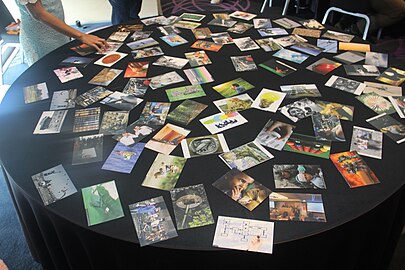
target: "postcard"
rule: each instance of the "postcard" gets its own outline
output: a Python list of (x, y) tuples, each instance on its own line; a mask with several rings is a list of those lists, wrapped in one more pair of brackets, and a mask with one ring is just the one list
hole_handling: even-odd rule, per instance
[(139, 243), (141, 247), (167, 240), (178, 236), (177, 232), (163, 197), (158, 197), (146, 200), (129, 205), (129, 208), (132, 219), (137, 235)]
[(228, 20), (220, 18), (215, 18), (208, 22), (208, 25), (211, 25), (225, 27), (227, 28), (231, 27), (237, 23), (237, 21), (233, 20)]
[(131, 35), (130, 39), (133, 41), (136, 41), (144, 39), (149, 38), (153, 32), (154, 31), (136, 31)]
[(169, 45), (173, 47), (188, 43), (188, 41), (184, 38), (181, 36), (177, 34), (170, 34), (170, 35), (159, 37)]
[(248, 175), (241, 171), (236, 168), (233, 168), (226, 173), (213, 183), (212, 184), (213, 186), (233, 200), (237, 202), (242, 206), (250, 211), (252, 211), (257, 207), (266, 199), (271, 192), (269, 189)]
[(120, 31), (115, 31), (107, 38), (107, 42), (113, 41), (114, 42), (124, 42), (128, 36), (129, 36), (130, 32)]
[(204, 50), (200, 50), (200, 51), (185, 53), (185, 56), (189, 61), (191, 67), (195, 67), (203, 65), (212, 64), (211, 60), (210, 59)]
[(142, 186), (168, 191), (174, 188), (186, 163), (187, 159), (182, 157), (167, 155), (159, 153), (156, 157), (151, 166), (142, 184)]
[(392, 114), (396, 112), (396, 111), (393, 105), (390, 101), (383, 97), (375, 93), (364, 93), (356, 97), (356, 100), (357, 99), (365, 105), (376, 113), (379, 114), (383, 113), (388, 114)]
[(37, 84), (24, 87), (23, 90), (24, 96), (24, 100), (25, 104), (27, 104), (47, 99), (49, 98), (49, 94), (46, 82), (42, 82), (42, 83)]
[(350, 42), (355, 36), (350, 34), (339, 32), (334, 31), (330, 30), (328, 30), (321, 36), (324, 38), (336, 40), (342, 42)]
[(74, 102), (78, 105), (83, 106), (81, 107), (86, 107), (108, 96), (114, 92), (112, 91), (111, 91), (102, 86), (98, 86), (89, 90), (78, 96), (74, 99)]
[(236, 112), (231, 112), (227, 113), (219, 113), (203, 118), (199, 120), (210, 133), (213, 134), (219, 133), (221, 132), (243, 124), (248, 122), (240, 113)]
[(387, 68), (388, 66), (388, 55), (387, 53), (383, 53), (373, 52), (367, 51), (365, 57), (365, 64), (368, 65), (373, 65), (379, 67)]
[(158, 30), (165, 36), (173, 34), (178, 34), (182, 32), (177, 28), (171, 25), (168, 25), (166, 26), (157, 27)]
[(165, 123), (167, 115), (169, 111), (171, 103), (161, 102), (146, 102), (146, 103), (143, 109), (139, 118), (139, 120), (144, 122), (147, 123), (152, 123), (158, 125), (162, 125)]
[(272, 55), (275, 57), (286, 60), (296, 63), (300, 64), (310, 57), (309, 56), (309, 55), (297, 52), (287, 49), (285, 49), (283, 48)]
[(314, 56), (318, 56), (324, 49), (311, 44), (307, 42), (302, 42), (294, 44), (289, 48)]
[(284, 63), (273, 58), (270, 59), (258, 65), (261, 67), (281, 77), (287, 76), (288, 75), (298, 70)]
[(164, 55), (160, 57), (151, 65), (153, 65), (162, 66), (170, 68), (181, 69), (190, 61), (187, 59), (176, 57)]
[(366, 119), (366, 122), (370, 123), (372, 126), (379, 130), (390, 138), (398, 144), (405, 142), (405, 126), (394, 118), (389, 115), (383, 113), (368, 119)]
[(239, 72), (248, 71), (257, 70), (257, 67), (252, 56), (250, 55), (246, 55), (242, 56), (232, 56), (230, 57), (233, 65), (234, 65), (236, 71)]
[(118, 109), (120, 110), (129, 111), (136, 107), (138, 105), (144, 100), (142, 99), (130, 94), (126, 94), (119, 91), (116, 91), (99, 102), (101, 103), (99, 104), (104, 104)]
[(239, 22), (234, 25), (234, 26), (227, 29), (227, 31), (239, 34), (242, 34), (248, 30), (253, 27), (253, 24), (246, 23), (242, 22)]
[(101, 168), (101, 169), (106, 170), (117, 172), (130, 174), (132, 170), (139, 158), (144, 148), (145, 143), (138, 143), (131, 146), (127, 146), (119, 142), (117, 143), (112, 151)]
[(62, 126), (66, 117), (68, 110), (58, 110), (56, 111), (43, 111), (41, 115), (33, 132), (33, 134), (53, 134), (60, 133), (61, 129)]
[(144, 77), (146, 77), (149, 66), (149, 62), (129, 62), (127, 65), (127, 67), (124, 74), (124, 78)]
[(250, 107), (270, 112), (276, 112), (279, 106), (280, 106), (286, 95), (285, 93), (268, 89), (264, 88), (263, 88), (257, 96)]
[(249, 37), (241, 37), (243, 38), (239, 38), (233, 39), (233, 41), (238, 48), (242, 51), (247, 51), (254, 50), (262, 48), (261, 47), (257, 45), (253, 39)]
[(150, 77), (150, 82), (149, 86), (154, 90), (173, 84), (181, 82), (185, 81), (184, 80), (176, 71), (172, 71), (164, 74), (155, 76), (151, 78)]
[(337, 53), (337, 44), (338, 44), (336, 40), (322, 39), (318, 39), (317, 42), (317, 47), (323, 48), (325, 50), (322, 52), (331, 53)]
[(207, 16), (203, 14), (189, 13), (184, 13), (179, 16), (179, 17), (185, 20), (195, 21), (198, 22), (202, 20)]
[(185, 69), (184, 72), (187, 77), (192, 85), (210, 83), (208, 82), (213, 82), (214, 80), (212, 76), (206, 68), (205, 66), (200, 66), (202, 67), (198, 67), (189, 69)]
[(147, 26), (155, 24), (160, 24), (166, 20), (166, 17), (164, 16), (154, 16), (156, 17), (146, 18), (141, 20), (142, 23)]
[(365, 57), (364, 53), (360, 52), (355, 52), (347, 51), (338, 55), (332, 56), (337, 60), (346, 64), (353, 64), (361, 61), (365, 59)]
[(360, 95), (363, 91), (366, 85), (363, 83), (342, 77), (338, 76), (332, 75), (330, 79), (325, 83), (325, 87), (326, 86), (340, 90), (356, 95)]
[(397, 86), (401, 85), (405, 80), (405, 71), (397, 68), (391, 67), (387, 69), (381, 74), (381, 75), (376, 78), (376, 80), (392, 85)]
[(73, 150), (72, 165), (86, 164), (89, 163), (98, 162), (103, 160), (103, 134), (92, 135), (82, 136), (74, 138)]
[(211, 30), (207, 27), (203, 27), (201, 28), (195, 28), (191, 30), (194, 35), (196, 39), (202, 39), (211, 38)]
[(232, 18), (228, 15), (230, 14), (224, 13), (213, 13), (212, 15), (214, 18), (219, 19), (229, 20)]
[(302, 165), (286, 164), (278, 165), (274, 164), (273, 167), (273, 174), (274, 178), (275, 188), (300, 189), (326, 189), (326, 186), (322, 170), (320, 165)]
[(290, 29), (301, 26), (300, 24), (288, 18), (284, 17), (279, 19), (273, 20), (273, 22), (287, 29)]
[(343, 177), (347, 183), (351, 188), (361, 187), (380, 183), (378, 178), (365, 162), (359, 154), (355, 151), (345, 151), (347, 152), (342, 152), (331, 154), (330, 157), (331, 160)]
[(394, 97), (390, 96), (388, 98), (394, 107), (396, 111), (401, 118), (405, 118), (405, 97), (403, 96), (398, 96)]
[(85, 211), (89, 227), (90, 226), (113, 220), (124, 217), (124, 213), (121, 204), (118, 192), (114, 180), (110, 181), (88, 187), (82, 189), (82, 193)]
[(289, 34), (285, 29), (281, 28), (259, 28), (261, 29), (257, 29), (258, 33), (263, 37), (274, 36), (284, 35), (288, 35)]
[(303, 99), (298, 100), (284, 106), (280, 108), (281, 113), (288, 117), (291, 121), (296, 122), (307, 117), (311, 116), (314, 111), (318, 111), (320, 109), (315, 102), (307, 98), (303, 98)]
[(294, 31), (293, 29), (292, 34), (303, 36), (318, 38), (319, 38), (321, 34), (321, 30), (313, 29), (304, 28), (296, 27), (298, 28), (294, 28)]
[(148, 122), (139, 119), (127, 126), (126, 130), (124, 133), (112, 136), (113, 139), (127, 146), (130, 146), (134, 144), (138, 143), (143, 139), (162, 126), (152, 122)]
[(145, 94), (149, 86), (150, 80), (146, 78), (130, 78), (125, 86), (122, 93), (132, 95), (139, 97), (143, 97)]
[(117, 26), (117, 31), (130, 32), (138, 31), (142, 31), (144, 25), (139, 23), (140, 24), (121, 24)]
[(129, 111), (106, 111), (103, 115), (99, 130), (99, 134), (109, 135), (113, 135), (120, 134), (124, 132), (125, 132), (128, 121), (129, 115)]
[(353, 51), (366, 52), (370, 52), (370, 44), (366, 44), (349, 42), (339, 42), (339, 50)]
[(346, 141), (343, 129), (340, 120), (337, 116), (333, 115), (322, 114), (318, 112), (313, 112), (311, 116), (312, 120), (313, 127), (314, 133), (317, 139), (321, 140), (342, 142)]
[(320, 74), (323, 75), (325, 75), (329, 73), (342, 65), (341, 63), (325, 58), (322, 58), (318, 60), (306, 67), (306, 69)]
[(74, 118), (73, 128), (73, 132), (81, 132), (88, 131), (97, 130), (99, 129), (99, 125), (101, 109), (100, 107), (95, 107), (93, 108), (79, 109), (75, 111)]
[(246, 21), (251, 20), (256, 17), (257, 17), (257, 14), (250, 13), (242, 11), (235, 11), (228, 15), (231, 17), (237, 19), (248, 20)]
[(206, 96), (206, 94), (203, 89), (201, 85), (188, 85), (190, 86), (186, 86), (168, 89), (167, 88), (166, 93), (170, 102), (172, 102), (187, 99), (195, 98), (199, 97)]
[(265, 52), (276, 51), (282, 49), (282, 48), (279, 44), (275, 42), (273, 38), (264, 38), (260, 39), (256, 39), (255, 41)]
[(275, 157), (269, 152), (261, 145), (255, 141), (251, 142), (247, 143), (232, 149), (219, 155), (220, 159), (231, 169), (236, 168), (240, 171), (243, 171), (260, 164)]
[(283, 148), (284, 151), (287, 151), (302, 154), (320, 158), (329, 159), (330, 152), (331, 146), (331, 141), (320, 140), (315, 137), (296, 133), (293, 133), (290, 137), (286, 143)]
[(160, 24), (166, 26), (170, 26), (177, 22), (181, 20), (180, 16), (172, 15), (168, 17), (161, 21)]
[(75, 100), (77, 92), (77, 89), (67, 89), (69, 90), (65, 90), (57, 91), (53, 92), (52, 100), (51, 101), (50, 110), (57, 110), (74, 108), (75, 106)]
[(297, 35), (290, 35), (283, 37), (275, 39), (275, 40), (279, 45), (283, 47), (287, 47), (298, 43), (306, 42), (308, 41), (304, 38)]
[(168, 123), (163, 127), (146, 143), (145, 148), (164, 154), (169, 155), (192, 130), (185, 129), (181, 127)]
[(241, 78), (237, 78), (237, 79), (232, 80), (213, 87), (213, 89), (223, 96), (224, 97), (231, 97), (245, 92), (254, 88), (254, 86), (248, 82)]
[(177, 228), (179, 230), (199, 227), (209, 225), (215, 223), (213, 217), (212, 213), (205, 190), (203, 184), (198, 184), (190, 186), (175, 188), (171, 189), (170, 192)]
[(287, 221), (314, 222), (326, 222), (326, 217), (323, 203), (322, 194), (294, 193), (280, 193), (272, 192), (269, 196), (270, 220)]
[(217, 52), (221, 49), (223, 45), (222, 44), (218, 44), (214, 42), (201, 40), (197, 40), (192, 44), (191, 48), (207, 50)]
[(221, 32), (217, 33), (213, 33), (212, 32), (211, 37), (214, 43), (222, 45), (230, 44), (234, 44), (233, 39), (228, 32)]
[(259, 133), (255, 139), (255, 141), (266, 147), (274, 149), (281, 151), (290, 136), (295, 128), (295, 126), (290, 124), (285, 123), (280, 121), (276, 121), (269, 119), (265, 125)]
[(254, 19), (253, 20), (253, 24), (255, 29), (267, 28), (271, 28), (272, 26), (271, 19), (267, 18), (256, 18)]
[(76, 68), (78, 67), (65, 67), (63, 68), (55, 69), (53, 70), (56, 75), (62, 84), (63, 83), (76, 79), (84, 77), (83, 76), (83, 74)]
[(347, 75), (354, 76), (369, 76), (376, 77), (380, 75), (380, 71), (379, 70), (376, 66), (370, 65), (355, 65), (351, 64), (353, 65), (344, 65), (344, 68)]
[(107, 45), (103, 48), (102, 47), (101, 52), (96, 51), (98, 52), (95, 53), (99, 55), (101, 54), (105, 55), (106, 54), (113, 53), (111, 52), (115, 52), (124, 44), (121, 42), (117, 42), (109, 41)]
[(130, 52), (135, 60), (138, 59), (150, 57), (163, 55), (164, 53), (161, 48), (162, 47), (157, 46), (153, 46), (155, 47), (146, 48), (138, 50), (134, 50)]
[(281, 91), (285, 93), (286, 95), (285, 99), (290, 99), (308, 97), (321, 97), (321, 94), (315, 84), (296, 84), (292, 85), (281, 85), (280, 87)]
[(356, 151), (360, 155), (380, 159), (382, 159), (383, 139), (383, 134), (382, 132), (357, 126), (353, 126), (353, 131), (351, 140), (350, 151)]
[(59, 65), (66, 66), (74, 66), (84, 68), (90, 63), (94, 60), (94, 58), (84, 57), (75, 56), (71, 56), (66, 58), (61, 62), (60, 61)]
[(172, 25), (178, 28), (188, 29), (191, 30), (197, 28), (201, 26), (201, 23), (197, 22), (188, 21), (184, 20), (180, 20), (182, 21), (178, 21)]
[(105, 68), (102, 70), (95, 76), (89, 81), (89, 84), (101, 85), (102, 86), (107, 86), (117, 77), (121, 74), (123, 70), (109, 68)]
[(77, 46), (71, 47), (70, 49), (74, 51), (80, 55), (83, 56), (85, 56), (96, 52), (96, 49), (84, 43)]
[(246, 110), (250, 108), (253, 102), (253, 100), (249, 95), (245, 93), (246, 94), (242, 94), (235, 96), (231, 97), (213, 101), (214, 105), (222, 112), (224, 113), (228, 113), (234, 111), (241, 111)]
[(317, 20), (313, 19), (305, 19), (307, 20), (303, 20), (299, 21), (303, 26), (309, 29), (317, 29), (321, 30), (326, 28), (320, 23)]
[(274, 224), (273, 222), (250, 219), (239, 218), (222, 216), (218, 216), (213, 242), (213, 246), (215, 247), (232, 249), (245, 251), (272, 254), (273, 250), (274, 228)]
[(63, 166), (64, 165), (58, 165), (56, 166), (31, 176), (33, 182), (45, 206), (52, 204), (60, 200), (68, 197), (73, 194), (77, 192), (77, 190)]
[(160, 43), (151, 37), (150, 37), (143, 39), (131, 42), (125, 44), (131, 49), (131, 51), (139, 49), (156, 45), (160, 45), (158, 44)]
[(167, 120), (173, 121), (174, 122), (185, 126), (187, 125), (193, 120), (204, 110), (209, 106), (192, 100), (185, 100), (180, 104), (172, 111), (167, 115)]
[(220, 134), (216, 134), (203, 136), (188, 138), (182, 140), (181, 145), (184, 157), (187, 158), (191, 158), (223, 153), (229, 151), (229, 149), (223, 134), (219, 133)]
[(354, 107), (352, 106), (338, 103), (325, 101), (317, 100), (315, 100), (316, 105), (320, 108), (316, 111), (322, 114), (330, 115), (334, 115), (340, 119), (340, 120), (344, 120), (353, 121), (354, 109)]

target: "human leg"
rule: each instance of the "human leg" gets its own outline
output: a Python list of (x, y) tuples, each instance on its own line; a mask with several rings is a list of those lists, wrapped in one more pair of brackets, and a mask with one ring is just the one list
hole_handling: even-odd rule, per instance
[(128, 7), (127, 1), (125, 0), (109, 0), (110, 3), (112, 7), (112, 13), (111, 20), (112, 24), (118, 24), (125, 23), (129, 21), (130, 21), (130, 10)]
[(141, 9), (142, 4), (142, 0), (133, 0), (131, 4), (131, 0), (130, 2), (130, 18), (131, 20), (135, 20), (139, 19), (139, 13)]
[[(375, 13), (370, 15), (370, 31), (375, 31), (382, 27), (388, 26), (396, 23), (400, 21), (405, 18), (405, 1), (401, 0), (371, 0), (371, 4), (372, 8), (376, 11)], [(364, 22), (358, 22), (358, 27), (362, 30), (364, 26)]]

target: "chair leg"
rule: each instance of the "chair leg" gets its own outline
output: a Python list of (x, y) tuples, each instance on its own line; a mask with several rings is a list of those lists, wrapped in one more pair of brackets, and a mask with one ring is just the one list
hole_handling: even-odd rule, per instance
[(383, 28), (382, 27), (380, 28), (379, 29), (377, 33), (377, 38), (378, 40), (381, 39), (381, 35), (382, 35)]
[(286, 0), (285, 3), (282, 13), (283, 16), (285, 16), (287, 12), (288, 7), (290, 2), (290, 0)]
[(272, 7), (272, 0), (269, 0), (269, 7)]
[(266, 6), (268, 0), (264, 0), (261, 8), (260, 12), (263, 13), (264, 9)]

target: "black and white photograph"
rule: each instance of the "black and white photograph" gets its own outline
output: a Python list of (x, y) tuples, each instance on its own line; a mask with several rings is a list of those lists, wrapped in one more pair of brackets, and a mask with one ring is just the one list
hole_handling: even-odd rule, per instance
[(376, 66), (372, 65), (343, 65), (344, 68), (347, 75), (352, 76), (369, 76), (376, 77), (380, 75), (380, 71), (379, 70)]
[(326, 82), (325, 86), (326, 86), (340, 90), (357, 95), (360, 95), (363, 91), (366, 85), (363, 83), (349, 79), (343, 77), (332, 75), (330, 79)]
[(238, 48), (242, 51), (246, 51), (260, 49), (260, 48), (255, 42), (252, 38), (248, 37), (245, 37), (241, 38), (233, 39), (233, 41)]
[(187, 64), (189, 63), (189, 60), (184, 58), (175, 57), (171, 56), (163, 55), (154, 62), (153, 61), (152, 65), (167, 67), (170, 68), (181, 69)]
[(356, 151), (360, 155), (380, 159), (382, 158), (383, 144), (383, 133), (379, 131), (366, 128), (357, 126), (353, 126), (353, 131), (351, 140), (350, 151)]
[(280, 108), (281, 113), (285, 115), (287, 117), (294, 122), (296, 122), (299, 120), (303, 119), (312, 115), (313, 111), (319, 111), (319, 106), (314, 102), (307, 98), (304, 98), (291, 103), (284, 106)]

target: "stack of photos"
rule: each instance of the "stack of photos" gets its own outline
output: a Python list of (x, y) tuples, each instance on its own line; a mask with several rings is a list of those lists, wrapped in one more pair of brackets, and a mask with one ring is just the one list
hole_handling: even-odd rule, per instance
[(196, 185), (171, 189), (170, 192), (176, 222), (177, 230), (181, 230), (186, 229), (199, 227), (209, 225), (214, 223), (212, 213), (205, 190), (203, 184), (198, 184)]
[(369, 76), (376, 77), (380, 75), (380, 72), (376, 66), (370, 65), (344, 65), (344, 68), (347, 75), (354, 76)]
[(212, 76), (206, 68), (205, 66), (200, 66), (202, 67), (198, 67), (184, 70), (184, 72), (187, 77), (192, 85), (210, 83), (208, 82), (213, 82), (214, 80)]
[(282, 49), (273, 54), (273, 56), (278, 58), (290, 61), (295, 63), (300, 64), (310, 57), (309, 56), (305, 54), (301, 53), (286, 49)]
[(234, 112), (224, 113), (219, 113), (200, 119), (199, 120), (210, 133), (213, 134), (219, 133), (224, 131), (230, 129), (248, 122), (246, 118), (245, 118), (239, 113), (235, 111)]
[(300, 28), (294, 28), (294, 31), (293, 29), (292, 34), (303, 36), (318, 38), (319, 38), (321, 34), (321, 30), (314, 29)]
[(295, 128), (295, 126), (282, 122), (269, 119), (267, 123), (264, 126), (255, 139), (255, 141), (264, 146), (281, 151)]
[(67, 197), (77, 192), (76, 188), (62, 165), (58, 165), (34, 175), (31, 177), (36, 188), (45, 206), (49, 205)]
[(88, 223), (89, 227), (90, 226), (113, 220), (124, 217), (124, 213), (121, 204), (118, 192), (114, 180), (110, 181), (88, 187), (82, 189), (82, 195)]
[(94, 58), (85, 57), (75, 56), (71, 56), (66, 58), (61, 62), (60, 61), (59, 65), (64, 66), (74, 66), (84, 68), (94, 60)]
[(98, 101), (103, 99), (108, 96), (112, 94), (113, 92), (101, 86), (97, 86), (76, 97), (74, 100), (75, 104), (79, 105), (85, 108), (86, 107), (93, 104)]
[(77, 93), (77, 89), (68, 89), (70, 90), (65, 90), (57, 91), (53, 92), (52, 100), (51, 101), (50, 110), (70, 109), (75, 107), (75, 100)]
[(319, 111), (320, 109), (316, 103), (307, 98), (303, 98), (292, 103), (286, 105), (280, 108), (281, 113), (288, 117), (291, 121), (296, 122), (307, 117), (311, 116), (314, 111)]
[(257, 29), (258, 33), (263, 37), (274, 36), (284, 35), (288, 35), (288, 33), (285, 29), (281, 28), (259, 28), (261, 29)]
[(230, 57), (233, 65), (234, 66), (236, 71), (239, 72), (248, 71), (257, 70), (257, 67), (252, 56), (250, 55), (246, 55), (242, 56), (232, 56)]
[(193, 120), (204, 110), (209, 106), (192, 100), (185, 100), (180, 104), (172, 111), (167, 115), (167, 119), (169, 120), (185, 126), (187, 125)]
[(44, 83), (41, 83), (29, 86), (23, 87), (24, 99), (25, 104), (27, 104), (42, 100), (48, 99), (49, 95), (47, 86), (46, 82), (42, 82)]
[(143, 97), (145, 94), (149, 86), (150, 80), (145, 78), (130, 78), (125, 86), (122, 93), (132, 95), (139, 97)]
[(165, 202), (162, 196), (146, 200), (129, 205), (129, 208), (134, 226), (136, 231), (139, 243), (141, 247), (173, 238), (178, 236), (177, 232)]
[(383, 113), (369, 119), (365, 120), (374, 127), (379, 130), (397, 143), (399, 144), (403, 142), (405, 142), (405, 125), (404, 125), (389, 115)]
[(96, 65), (110, 67), (119, 61), (126, 56), (127, 56), (127, 54), (119, 52), (110, 52), (95, 62), (93, 63)]
[(345, 138), (342, 126), (340, 120), (336, 115), (332, 115), (322, 114), (318, 112), (313, 112), (311, 116), (313, 125), (314, 132), (317, 139), (322, 140), (333, 141), (344, 142)]
[(252, 211), (262, 203), (269, 195), (271, 191), (266, 187), (238, 169), (234, 168), (234, 169), (229, 170), (226, 174), (222, 176), (212, 184), (213, 186), (238, 203), (249, 210)]
[(396, 112), (396, 111), (393, 105), (390, 101), (383, 97), (375, 93), (364, 93), (356, 97), (356, 100), (357, 99), (365, 105), (376, 113), (379, 114), (383, 113), (388, 114), (392, 114)]
[(228, 98), (221, 99), (219, 100), (213, 101), (214, 105), (222, 112), (224, 113), (228, 113), (234, 111), (241, 111), (246, 110), (250, 108), (253, 102), (253, 99), (247, 94), (242, 94), (240, 95), (235, 96)]
[(315, 102), (318, 107), (321, 108), (318, 112), (322, 114), (330, 115), (334, 115), (340, 119), (341, 120), (353, 121), (354, 110), (354, 106), (346, 105), (338, 103), (325, 101), (316, 100)]
[(163, 55), (164, 53), (160, 47), (159, 46), (155, 46), (155, 47), (146, 48), (141, 50), (134, 50), (130, 52), (135, 60), (137, 59), (150, 57)]
[(207, 16), (202, 14), (188, 13), (184, 13), (179, 16), (180, 18), (185, 20), (196, 21), (198, 22), (202, 20)]
[(78, 67), (63, 67), (65, 68), (61, 68), (53, 70), (56, 75), (62, 84), (63, 83), (68, 82), (75, 79), (82, 78), (83, 76), (83, 74), (76, 68)]
[(182, 100), (189, 99), (206, 96), (206, 94), (203, 89), (201, 85), (188, 85), (190, 86), (185, 86), (174, 88), (167, 89), (165, 90), (169, 100), (171, 102)]
[(220, 32), (216, 33), (212, 33), (211, 36), (213, 42), (220, 45), (233, 44), (233, 39), (228, 32)]
[(400, 96), (394, 97), (390, 96), (388, 98), (394, 107), (396, 111), (401, 118), (405, 118), (405, 98), (404, 96)]
[(373, 65), (379, 67), (387, 68), (388, 66), (388, 54), (386, 53), (371, 52), (367, 51), (365, 57), (365, 64), (368, 65)]
[(53, 134), (60, 133), (63, 124), (67, 114), (68, 110), (59, 110), (55, 111), (43, 111), (41, 115), (33, 132), (33, 134)]
[(198, 28), (192, 29), (192, 32), (197, 40), (200, 39), (212, 38), (211, 37), (211, 31), (208, 27), (204, 27), (202, 28)]
[(242, 78), (238, 78), (233, 80), (232, 80), (213, 87), (213, 89), (223, 96), (225, 98), (234, 96), (245, 92), (254, 88), (254, 86)]
[(311, 71), (315, 72), (319, 74), (325, 75), (334, 70), (342, 65), (341, 63), (330, 60), (326, 58), (321, 58), (308, 66), (305, 68)]
[(366, 86), (365, 84), (357, 81), (338, 76), (332, 75), (330, 79), (325, 83), (325, 87), (326, 86), (333, 88), (350, 93), (356, 95), (360, 95), (363, 91)]
[(294, 44), (289, 48), (297, 50), (302, 52), (313, 56), (318, 56), (322, 51), (323, 53), (324, 49), (311, 44), (306, 42), (302, 42)]
[(254, 19), (253, 20), (253, 24), (255, 29), (267, 28), (271, 28), (272, 26), (271, 19), (267, 18), (256, 18)]
[(96, 52), (96, 49), (86, 44), (83, 43), (77, 46), (71, 47), (70, 49), (82, 56), (85, 56)]
[(176, 184), (184, 167), (187, 160), (186, 158), (175, 156), (170, 155), (166, 155), (159, 153), (156, 157), (154, 161), (144, 179), (142, 186), (168, 191), (175, 187)]
[(181, 82), (185, 81), (184, 80), (176, 71), (172, 71), (164, 74), (155, 76), (151, 78), (150, 77), (150, 82), (149, 86), (154, 90), (173, 84)]
[(216, 154), (219, 154), (230, 151), (223, 135), (224, 134), (214, 134), (210, 135), (188, 138), (182, 140), (181, 145), (184, 157), (187, 158), (199, 157), (204, 156)]
[(275, 157), (269, 152), (261, 145), (255, 141), (250, 142), (232, 149), (219, 155), (220, 159), (231, 169), (235, 168), (239, 170), (239, 171), (243, 171), (260, 164)]
[(392, 85), (397, 86), (401, 85), (405, 80), (405, 71), (403, 70), (398, 69), (398, 68), (391, 67), (387, 69), (376, 78), (376, 80)]
[(281, 77), (287, 76), (288, 75), (298, 70), (280, 61), (276, 60), (273, 58), (270, 59), (260, 64), (259, 65), (259, 66)]
[(223, 45), (222, 44), (218, 44), (214, 42), (202, 40), (197, 40), (192, 44), (191, 48), (207, 50), (217, 52), (221, 49)]
[(153, 65), (162, 66), (170, 68), (181, 69), (190, 61), (187, 59), (177, 57), (162, 55), (164, 56), (159, 57), (154, 63), (153, 61)]
[(329, 53), (337, 53), (337, 44), (338, 44), (336, 40), (324, 39), (319, 39), (317, 40), (317, 44), (316, 46), (324, 49), (324, 51), (322, 52)]
[(239, 34), (242, 34), (248, 30), (253, 27), (253, 24), (246, 23), (242, 22), (239, 22), (234, 25), (234, 26), (227, 29), (227, 31)]
[(303, 26), (309, 29), (317, 29), (321, 30), (326, 28), (320, 23), (317, 20), (313, 19), (307, 19), (305, 20), (299, 21)]
[(134, 41), (132, 42), (126, 43), (126, 44), (131, 50), (132, 51), (156, 45), (160, 45), (158, 44), (160, 43), (151, 37), (150, 37), (143, 39)]
[(146, 143), (145, 147), (151, 150), (168, 155), (173, 151), (176, 147), (191, 131), (175, 125), (171, 124), (167, 124)]
[(149, 62), (129, 62), (126, 69), (124, 74), (124, 78), (142, 77), (146, 77), (149, 66)]
[(183, 20), (179, 21), (178, 21), (172, 25), (175, 27), (180, 28), (187, 29), (191, 30), (201, 26), (201, 24), (202, 23), (189, 21)]
[(184, 38), (181, 36), (177, 34), (170, 34), (170, 35), (159, 37), (165, 42), (172, 47), (178, 46), (181, 45), (188, 43), (188, 41)]
[(100, 107), (95, 107), (93, 108), (79, 109), (75, 111), (74, 118), (73, 128), (73, 132), (82, 132), (87, 131), (98, 130), (99, 128), (99, 124), (101, 109)]
[(119, 75), (124, 71), (122, 70), (109, 68), (105, 68), (102, 70), (95, 76), (89, 81), (89, 84), (93, 84), (103, 86), (107, 86)]
[(264, 38), (260, 39), (256, 39), (255, 41), (265, 52), (276, 51), (282, 49), (282, 48), (279, 44), (275, 42), (273, 38)]
[(326, 217), (322, 198), (322, 194), (294, 193), (280, 193), (272, 192), (269, 196), (270, 220), (287, 221), (314, 222), (326, 222)]
[(125, 132), (129, 117), (129, 111), (106, 111), (104, 114), (100, 125), (99, 134), (108, 135), (113, 135), (120, 134), (124, 132)]
[(350, 34), (338, 32), (330, 30), (327, 30), (322, 36), (322, 37), (327, 39), (331, 39), (343, 42), (350, 42), (355, 36)]
[(253, 108), (254, 108), (265, 111), (272, 112), (276, 112), (279, 106), (280, 106), (286, 95), (285, 93), (263, 88), (253, 102), (251, 106)]
[(327, 159), (329, 158), (331, 146), (331, 141), (320, 140), (315, 137), (301, 134), (293, 133), (289, 138), (283, 148), (284, 151), (287, 151), (307, 155)]
[(273, 20), (273, 22), (287, 29), (290, 29), (301, 26), (300, 24), (288, 18), (284, 17), (279, 19)]
[(298, 164), (300, 165), (286, 164), (281, 165), (273, 165), (273, 172), (274, 178), (275, 188), (302, 189), (326, 189), (326, 186), (324, 178), (323, 173), (319, 165), (306, 165)]
[(219, 26), (228, 28), (231, 27), (237, 23), (237, 21), (228, 19), (228, 20), (220, 18), (215, 18), (208, 22), (208, 25)]
[(102, 161), (103, 157), (103, 134), (98, 134), (94, 135), (90, 135), (77, 137), (74, 139), (73, 150), (72, 165), (84, 164)]
[(101, 168), (101, 169), (106, 170), (130, 174), (143, 150), (146, 143), (138, 143), (131, 146), (127, 146), (119, 142), (117, 143), (112, 151)]
[(375, 93), (385, 97), (396, 96), (402, 96), (402, 87), (372, 82), (366, 81), (364, 81), (364, 82), (366, 86), (364, 90), (363, 89), (363, 93)]
[(136, 107), (138, 105), (144, 100), (133, 95), (127, 94), (117, 91), (116, 91), (99, 102), (101, 103), (99, 104), (105, 104), (118, 109), (122, 110), (129, 111)]
[(245, 251), (272, 254), (273, 249), (274, 229), (274, 224), (273, 222), (250, 219), (238, 218), (232, 217), (218, 216), (213, 242), (213, 246), (215, 247), (232, 249)]
[(189, 61), (191, 67), (196, 67), (198, 66), (212, 64), (212, 63), (208, 56), (205, 52), (206, 51), (202, 50), (200, 51), (185, 53), (185, 56)]
[(360, 155), (380, 159), (382, 159), (383, 135), (382, 132), (357, 126), (353, 126), (353, 130), (350, 148), (350, 151), (356, 151)]
[(364, 53), (360, 52), (357, 52), (347, 51), (340, 54), (333, 56), (334, 58), (343, 63), (348, 64), (353, 64), (361, 61), (365, 59), (365, 57)]
[(349, 186), (353, 188), (365, 186), (372, 185), (380, 183), (378, 178), (361, 157), (356, 151), (347, 151), (329, 155), (331, 160), (343, 177)]
[(285, 99), (291, 99), (309, 97), (321, 97), (321, 94), (315, 84), (297, 84), (293, 85), (281, 85), (280, 87), (281, 91), (285, 93), (286, 95)]
[(234, 18), (248, 21), (253, 19), (253, 18), (257, 17), (257, 14), (250, 13), (242, 11), (235, 11), (232, 13), (228, 15), (233, 18)]

